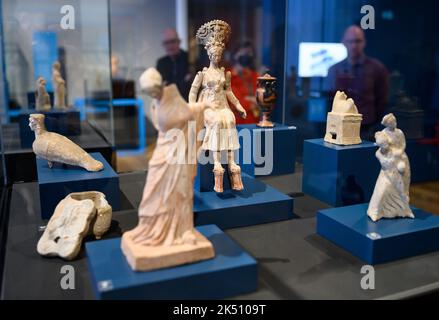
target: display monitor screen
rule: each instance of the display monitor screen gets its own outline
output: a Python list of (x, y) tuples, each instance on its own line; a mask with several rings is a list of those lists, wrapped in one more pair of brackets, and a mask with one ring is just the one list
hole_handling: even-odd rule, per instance
[(327, 77), (329, 68), (335, 64), (343, 60), (347, 57), (347, 51), (345, 46), (340, 43), (320, 43), (302, 42), (299, 46), (299, 77)]

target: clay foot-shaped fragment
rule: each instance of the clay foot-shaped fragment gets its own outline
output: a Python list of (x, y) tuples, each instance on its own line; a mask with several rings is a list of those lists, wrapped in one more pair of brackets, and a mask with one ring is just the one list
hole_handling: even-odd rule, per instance
[(92, 222), (90, 228), (90, 232), (94, 235), (97, 240), (101, 239), (104, 234), (110, 229), (112, 218), (112, 208), (109, 204), (104, 194), (100, 192), (92, 191), (88, 192), (72, 193), (67, 197), (79, 201), (83, 201), (88, 199), (93, 201), (96, 209), (97, 210), (95, 219)]
[(96, 214), (93, 201), (89, 200), (79, 201), (67, 198), (60, 202), (56, 208), (54, 213), (37, 245), (37, 250), (40, 255), (51, 257), (58, 256), (66, 260), (73, 260), (78, 254), (80, 250), (83, 238), (87, 235), (90, 223)]
[(231, 186), (233, 190), (238, 191), (242, 191), (244, 188), (242, 180), (241, 172), (241, 168), (237, 165), (232, 165), (230, 171)]
[(58, 256), (66, 260), (74, 260), (80, 252), (83, 239), (90, 234), (94, 234), (96, 239), (100, 239), (110, 228), (112, 216), (112, 209), (106, 200), (105, 195), (99, 192), (92, 191), (90, 192), (73, 193), (69, 195), (58, 204), (44, 232), (37, 245), (37, 250), (40, 255), (52, 257)]
[(223, 179), (225, 170), (223, 168), (219, 167), (218, 169), (218, 167), (214, 169), (214, 181), (215, 179), (214, 191), (217, 193), (222, 193), (224, 192), (223, 187)]

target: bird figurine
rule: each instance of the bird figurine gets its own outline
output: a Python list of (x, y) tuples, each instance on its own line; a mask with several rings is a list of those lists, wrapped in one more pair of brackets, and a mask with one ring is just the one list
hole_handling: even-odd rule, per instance
[(49, 168), (53, 167), (54, 163), (60, 163), (82, 167), (88, 171), (93, 172), (101, 171), (103, 168), (103, 164), (99, 161), (96, 160), (80, 147), (69, 139), (57, 133), (47, 131), (44, 123), (45, 115), (41, 114), (31, 114), (29, 118), (29, 126), (35, 134), (35, 139), (32, 146), (33, 150), (37, 157), (47, 160)]

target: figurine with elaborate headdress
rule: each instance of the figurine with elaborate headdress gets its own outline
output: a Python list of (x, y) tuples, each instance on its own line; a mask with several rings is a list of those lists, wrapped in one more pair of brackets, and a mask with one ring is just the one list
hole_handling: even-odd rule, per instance
[(229, 102), (233, 105), (243, 118), (246, 118), (246, 112), (232, 91), (231, 86), (231, 72), (226, 73), (224, 68), (220, 66), (225, 48), (231, 33), (231, 28), (226, 22), (219, 20), (213, 20), (203, 25), (198, 31), (196, 37), (200, 44), (203, 44), (209, 56), (210, 64), (209, 68), (205, 68), (197, 74), (192, 85), (189, 97), (189, 103), (202, 102), (207, 102), (215, 107), (204, 110), (204, 122), (206, 129), (202, 147), (203, 150), (210, 151), (213, 155), (214, 163), (215, 191), (219, 193), (223, 192), (223, 178), (225, 171), (221, 164), (221, 152), (227, 152), (227, 159), (232, 189), (239, 191), (243, 189), (241, 174), (241, 168), (235, 163), (234, 152), (240, 148), (236, 126), (236, 122), (234, 114), (230, 108)]

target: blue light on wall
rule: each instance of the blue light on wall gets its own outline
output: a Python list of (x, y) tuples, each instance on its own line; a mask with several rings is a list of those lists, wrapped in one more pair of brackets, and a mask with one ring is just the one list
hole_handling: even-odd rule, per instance
[(56, 33), (52, 32), (34, 32), (33, 37), (32, 45), (34, 72), (34, 81), (40, 76), (44, 77), (46, 81), (46, 87), (47, 91), (53, 91), (53, 87), (51, 79), (51, 68), (53, 63), (58, 60), (57, 41), (57, 37)]

